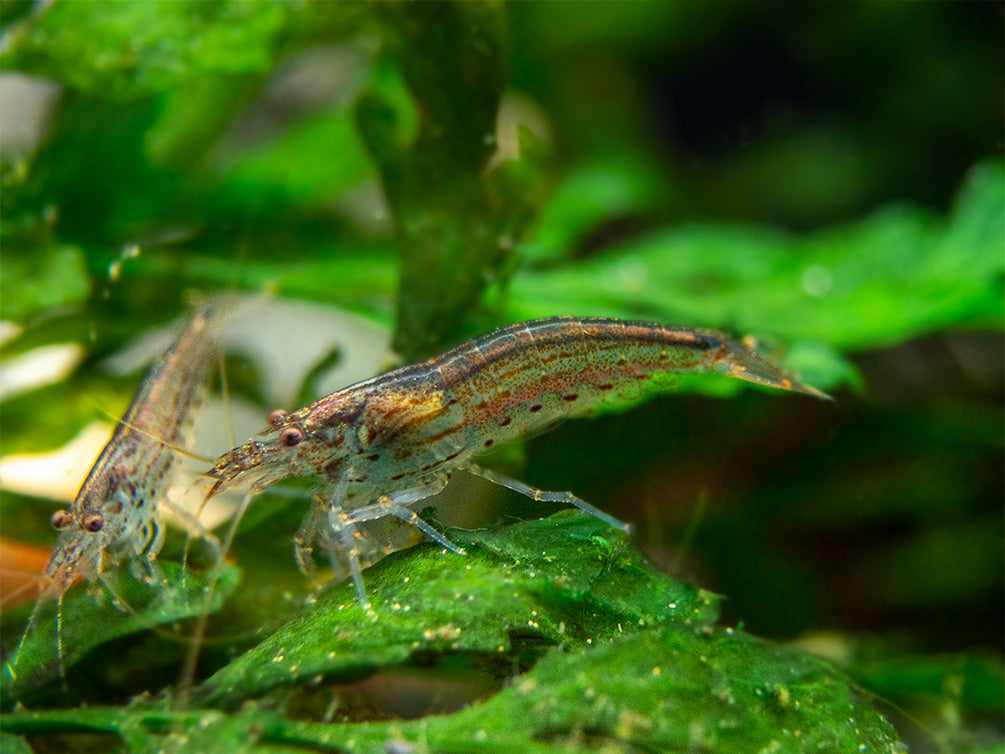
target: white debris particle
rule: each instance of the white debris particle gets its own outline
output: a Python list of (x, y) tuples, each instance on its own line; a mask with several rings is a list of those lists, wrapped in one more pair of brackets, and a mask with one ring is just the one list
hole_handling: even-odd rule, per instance
[(486, 731), (481, 729), (475, 732), (474, 738), (476, 742), (485, 742), (488, 737)]

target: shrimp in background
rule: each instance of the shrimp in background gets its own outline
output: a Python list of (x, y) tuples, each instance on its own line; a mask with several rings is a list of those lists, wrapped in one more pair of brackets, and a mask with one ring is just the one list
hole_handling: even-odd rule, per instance
[[(53, 513), (51, 523), (60, 533), (47, 565), (39, 596), (12, 663), (7, 664), (12, 678), (16, 678), (17, 660), (25, 640), (36, 623), (41, 607), (48, 599), (57, 598), (56, 642), (61, 674), (63, 653), (61, 616), (63, 594), (76, 580), (99, 581), (110, 567), (126, 559), (134, 575), (156, 585), (164, 578), (155, 560), (165, 540), (161, 509), (173, 480), (177, 455), (190, 427), (195, 410), (203, 400), (214, 362), (218, 324), (227, 306), (222, 298), (211, 299), (199, 307), (184, 332), (145, 376), (127, 410), (84, 481), (70, 508)], [(188, 521), (192, 532), (206, 535), (191, 516)]]

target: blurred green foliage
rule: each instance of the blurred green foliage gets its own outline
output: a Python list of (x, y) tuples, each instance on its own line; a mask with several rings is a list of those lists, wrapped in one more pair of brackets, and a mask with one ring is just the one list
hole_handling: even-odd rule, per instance
[[(564, 427), (526, 444), (526, 480), (548, 489), (570, 489), (636, 525), (636, 542), (654, 561), (725, 595), (724, 620), (779, 640), (829, 630), (852, 649), (830, 655), (848, 676), (907, 711), (887, 710), (904, 739), (922, 749), (985, 750), (1002, 740), (1002, 330), (1005, 295), (1005, 179), (1001, 151), (1001, 7), (968, 5), (606, 4), (384, 4), (218, 0), (203, 3), (87, 2), (9, 3), (0, 22), (2, 71), (49, 78), (61, 88), (33, 143), (0, 142), (0, 316), (25, 328), (4, 350), (4, 362), (46, 343), (82, 342), (90, 356), (67, 381), (5, 400), (0, 416), (5, 452), (50, 449), (68, 440), (102, 406), (126, 405), (133, 384), (104, 376), (97, 364), (129, 338), (177, 313), (189, 288), (241, 288), (349, 308), (393, 330), (396, 354), (408, 361), (505, 322), (557, 313), (645, 318), (755, 335), (767, 351), (840, 400), (837, 409), (745, 390), (733, 381), (679, 380), (679, 391), (703, 393)], [(809, 655), (710, 626), (680, 626), (646, 602), (708, 594), (663, 576), (611, 532), (575, 517), (452, 535), (472, 552), (466, 563), (427, 547), (392, 556), (367, 572), (369, 586), (389, 604), (428, 604), (428, 610), (388, 614), (371, 635), (345, 584), (291, 622), (288, 540), (303, 511), (273, 506), (241, 531), (236, 552), (245, 581), (210, 624), (216, 634), (257, 632), (204, 650), (197, 710), (168, 713), (165, 700), (114, 707), (148, 686), (136, 676), (150, 656), (176, 658), (181, 650), (135, 631), (192, 614), (183, 599), (165, 612), (124, 615), (76, 590), (66, 599), (65, 631), (74, 644), (68, 697), (51, 683), (28, 698), (40, 706), (108, 705), (4, 715), (3, 750), (59, 746), (64, 731), (102, 731), (112, 737), (74, 737), (63, 749), (175, 750), (382, 747), (423, 740), (438, 750), (663, 750), (700, 743), (711, 751), (883, 748), (897, 737), (836, 670)], [(465, 701), (491, 698), (464, 711), (399, 723), (337, 701), (351, 682), (411, 668), (433, 684), (437, 667), (486, 682)], [(47, 512), (5, 492), (5, 535), (43, 541)], [(433, 599), (446, 583), (484, 595), (473, 603)], [(51, 661), (50, 623), (24, 649)], [(268, 702), (232, 714), (214, 708), (262, 695)], [(20, 637), (17, 616), (4, 615), (5, 650)], [(82, 639), (77, 626), (106, 620), (109, 633)], [(507, 501), (507, 513), (542, 514), (531, 502)], [(303, 661), (267, 661), (300, 644)], [(131, 667), (109, 677), (102, 663), (121, 659)], [(860, 731), (839, 727), (851, 703)], [(335, 659), (324, 653), (328, 631), (338, 640)]]

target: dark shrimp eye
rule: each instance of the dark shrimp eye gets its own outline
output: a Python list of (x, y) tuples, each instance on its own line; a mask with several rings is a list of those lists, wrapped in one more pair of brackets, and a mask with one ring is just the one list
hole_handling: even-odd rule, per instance
[(97, 533), (104, 527), (104, 519), (102, 515), (98, 514), (94, 514), (85, 517), (82, 522), (82, 525), (85, 530), (91, 533)]
[(54, 512), (49, 520), (54, 529), (60, 530), (64, 528), (72, 522), (72, 515), (69, 511), (64, 509)]
[(281, 409), (276, 409), (269, 414), (267, 420), (270, 425), (276, 426), (284, 422), (289, 416), (288, 412)]
[(296, 426), (290, 426), (283, 429), (279, 434), (279, 440), (280, 444), (286, 447), (294, 447), (300, 444), (303, 439), (303, 430)]

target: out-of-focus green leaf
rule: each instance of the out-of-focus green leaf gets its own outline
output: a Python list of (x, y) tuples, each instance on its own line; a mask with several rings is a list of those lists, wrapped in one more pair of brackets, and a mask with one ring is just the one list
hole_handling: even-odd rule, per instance
[[(176, 563), (161, 563), (164, 581), (155, 585), (142, 582), (120, 569), (111, 576), (116, 595), (114, 599), (104, 592), (93, 597), (84, 586), (78, 585), (67, 591), (63, 598), (61, 615), (57, 615), (56, 600), (43, 605), (36, 624), (15, 653), (9, 658), (2, 679), (2, 694), (5, 699), (22, 695), (55, 677), (62, 668), (70, 668), (92, 650), (119, 637), (202, 613), (206, 607), (204, 593), (211, 581), (216, 580), (215, 590), (210, 607), (211, 612), (219, 609), (225, 596), (235, 589), (240, 579), (239, 568), (222, 565), (217, 578), (213, 573), (185, 571)], [(63, 627), (62, 635), (56, 630), (59, 621)], [(126, 606), (120, 609), (114, 602), (121, 602)], [(62, 657), (57, 653), (61, 643)], [(66, 628), (73, 627), (71, 635)]]
[(341, 107), (331, 111), (320, 113), (290, 129), (260, 149), (245, 155), (227, 173), (219, 189), (225, 195), (270, 208), (274, 212), (289, 204), (304, 206), (318, 205), (374, 175), (374, 170), (366, 156), (349, 112)]
[(969, 710), (995, 713), (1001, 718), (1005, 713), (1005, 675), (999, 657), (982, 653), (973, 653), (966, 655), (950, 656), (900, 657), (862, 663), (857, 667), (858, 678), (871, 690), (884, 697), (900, 700), (922, 697), (939, 699), (951, 694)]
[(666, 190), (664, 183), (654, 166), (635, 159), (624, 157), (616, 160), (600, 161), (574, 169), (564, 179), (543, 209), (535, 225), (537, 229), (520, 248), (525, 263), (532, 267), (558, 261), (568, 257), (582, 239), (590, 232), (603, 228), (604, 223), (628, 217), (654, 208), (661, 201), (661, 192)]
[[(813, 341), (844, 349), (878, 347), (946, 327), (1002, 327), (1004, 258), (1001, 252), (1005, 222), (1005, 179), (1000, 165), (989, 164), (973, 169), (947, 222), (940, 222), (915, 208), (888, 208), (853, 225), (796, 238), (781, 231), (755, 227), (691, 226), (658, 231), (579, 263), (515, 276), (508, 301), (514, 319), (569, 313), (640, 318), (718, 327), (742, 333), (767, 334), (792, 342)], [(825, 388), (848, 376), (848, 367), (817, 345), (814, 359), (820, 385)]]
[(76, 305), (85, 301), (90, 292), (90, 283), (83, 254), (80, 248), (74, 245), (60, 243), (51, 237), (40, 244), (19, 242), (5, 243), (2, 274), (0, 274), (0, 318), (10, 320), (26, 320), (35, 314), (63, 306)]
[(32, 749), (22, 737), (13, 735), (0, 731), (0, 750), (8, 754), (32, 754)]
[(357, 603), (349, 583), (321, 599), (317, 605), (210, 678), (195, 696), (216, 706), (259, 695), (273, 687), (312, 682), (319, 674), (335, 679), (406, 662), (415, 651), (508, 652), (515, 634), (531, 635), (544, 642), (580, 645), (599, 642), (621, 633), (668, 620), (703, 623), (715, 619), (716, 599), (705, 591), (677, 582), (655, 570), (632, 548), (624, 536), (591, 516), (561, 513), (549, 518), (486, 531), (448, 530), (447, 536), (467, 550), (465, 558), (444, 551), (428, 544), (388, 557), (366, 572), (366, 583), (377, 617), (368, 616)]
[(58, 2), (36, 6), (36, 12), (10, 31), (1, 60), (6, 68), (52, 77), (72, 87), (98, 92), (105, 96), (136, 96), (163, 91), (200, 75), (237, 74), (266, 71), (273, 65), (277, 51), (277, 37), (294, 6), (275, 0), (227, 0), (209, 3), (156, 3), (134, 2), (98, 3)]

